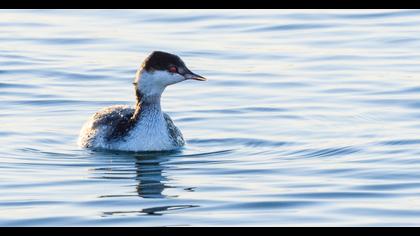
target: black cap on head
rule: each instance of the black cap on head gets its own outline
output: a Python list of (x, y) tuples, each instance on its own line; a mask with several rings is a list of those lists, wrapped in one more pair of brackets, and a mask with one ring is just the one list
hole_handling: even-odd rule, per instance
[(159, 51), (154, 51), (146, 58), (143, 64), (143, 68), (148, 71), (151, 69), (158, 70), (166, 70), (171, 66), (181, 67), (185, 67), (185, 65), (183, 61), (177, 56), (176, 55), (165, 52)]

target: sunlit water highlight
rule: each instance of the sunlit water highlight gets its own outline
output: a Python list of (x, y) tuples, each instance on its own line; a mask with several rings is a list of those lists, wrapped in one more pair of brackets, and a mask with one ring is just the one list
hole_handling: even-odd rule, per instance
[[(134, 226), (256, 226), (387, 225), (419, 226), (420, 210), (420, 10), (309, 11), (297, 10), (170, 10), (1, 10), (0, 18), (0, 226), (82, 225), (105, 226), (123, 225)], [(79, 130), (89, 116), (103, 107), (118, 104), (134, 104), (132, 81), (139, 63), (153, 50), (167, 51), (180, 55), (192, 70), (207, 77), (208, 82), (187, 81), (168, 88), (163, 97), (162, 106), (182, 131), (188, 143), (180, 152), (146, 153), (95, 152), (78, 148), (76, 142)]]

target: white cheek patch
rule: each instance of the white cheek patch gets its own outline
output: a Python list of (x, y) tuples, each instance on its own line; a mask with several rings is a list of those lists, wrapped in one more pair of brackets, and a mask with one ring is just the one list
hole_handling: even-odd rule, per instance
[(145, 71), (139, 74), (140, 78), (137, 79), (138, 83), (137, 84), (137, 88), (142, 94), (147, 96), (148, 95), (152, 96), (153, 95), (158, 95), (162, 94), (166, 86), (164, 82), (163, 84), (162, 77), (163, 75), (157, 71), (152, 72), (148, 72)]
[(166, 87), (166, 86), (180, 82), (185, 80), (183, 76), (179, 74), (175, 73), (171, 73), (166, 71), (159, 71), (157, 70), (152, 72), (142, 71), (137, 73), (136, 79), (137, 85), (137, 89), (145, 95), (161, 95)]

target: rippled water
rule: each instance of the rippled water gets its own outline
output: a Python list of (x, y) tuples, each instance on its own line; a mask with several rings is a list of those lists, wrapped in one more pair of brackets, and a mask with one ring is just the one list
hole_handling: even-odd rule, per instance
[[(0, 226), (79, 225), (107, 226), (118, 225), (141, 226), (269, 226), (335, 225), (344, 226), (419, 225), (420, 213), (420, 10), (327, 10), (166, 10), (1, 10), (0, 19)], [(192, 70), (209, 78), (207, 82), (188, 81), (169, 87), (164, 94), (162, 106), (182, 131), (188, 143), (182, 151), (169, 153), (148, 153), (95, 152), (78, 148), (76, 142), (80, 127), (90, 115), (103, 107), (118, 104), (134, 104), (134, 92), (131, 82), (141, 61), (153, 50), (164, 50), (180, 55)]]

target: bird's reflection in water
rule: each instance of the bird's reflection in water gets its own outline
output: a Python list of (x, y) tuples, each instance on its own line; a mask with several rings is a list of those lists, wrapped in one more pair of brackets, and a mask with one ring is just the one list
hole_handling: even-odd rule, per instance
[[(165, 189), (176, 187), (170, 185), (168, 178), (165, 174), (167, 167), (168, 166), (164, 164), (172, 157), (170, 156), (179, 153), (177, 152), (136, 153), (109, 153), (102, 153), (102, 161), (107, 160), (111, 162), (110, 166), (101, 168), (94, 168), (95, 177), (92, 178), (98, 178), (112, 180), (112, 179), (119, 180), (124, 179), (133, 180), (133, 173), (135, 173), (136, 186), (135, 188), (136, 196), (146, 199), (173, 198), (178, 197), (175, 195), (169, 195), (164, 193)], [(163, 204), (165, 205), (152, 206), (148, 208), (132, 210), (123, 210), (103, 212), (103, 216), (134, 214), (161, 215), (168, 211), (177, 210), (194, 207), (199, 207), (196, 205), (171, 205)], [(104, 195), (98, 196), (101, 198), (129, 197), (133, 197), (133, 194), (114, 194), (112, 195)], [(187, 191), (193, 191), (194, 187), (181, 188)], [(133, 163), (135, 168), (133, 169)]]
[[(102, 152), (98, 157), (101, 164), (105, 161), (106, 167), (94, 168), (94, 178), (113, 180), (133, 180), (133, 173), (135, 173), (134, 178), (136, 180), (135, 195), (129, 194), (100, 195), (99, 198), (131, 197), (136, 196), (146, 199), (156, 198), (157, 199), (175, 198), (178, 196), (165, 194), (165, 189), (176, 187), (170, 185), (168, 177), (165, 175), (168, 167), (165, 163), (169, 161), (172, 155), (179, 153), (177, 152), (136, 153), (106, 152)], [(137, 214), (142, 215), (162, 215), (169, 211), (178, 210), (195, 207), (199, 205), (177, 204), (168, 204), (169, 202), (163, 201), (162, 204), (155, 205), (141, 209), (127, 209), (102, 212), (103, 217), (109, 216)], [(181, 188), (187, 191), (193, 191), (194, 187)]]
[[(105, 152), (99, 151), (98, 158), (101, 158), (101, 164), (107, 164), (103, 167), (95, 168), (93, 169), (95, 174), (93, 178), (97, 178), (113, 180), (121, 180), (125, 179), (130, 180), (136, 179), (136, 186), (135, 190), (138, 196), (142, 198), (163, 198), (170, 197), (163, 193), (166, 188), (173, 188), (168, 185), (168, 179), (165, 175), (165, 169), (169, 168), (163, 163), (168, 162), (172, 155), (179, 153), (177, 152), (157, 152), (141, 153), (119, 152)], [(104, 195), (100, 197), (118, 197), (131, 196), (133, 195)]]
[(163, 174), (163, 166), (164, 165), (160, 164), (169, 158), (161, 156), (143, 156), (137, 156), (135, 164), (136, 170), (136, 179), (138, 182), (136, 189), (139, 197), (146, 198), (162, 198), (166, 197), (163, 193), (164, 189), (171, 187), (164, 184), (167, 182), (167, 178)]

